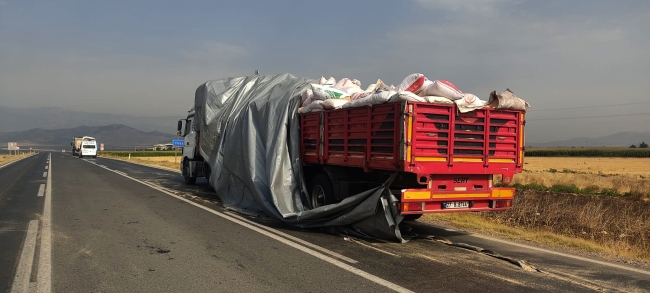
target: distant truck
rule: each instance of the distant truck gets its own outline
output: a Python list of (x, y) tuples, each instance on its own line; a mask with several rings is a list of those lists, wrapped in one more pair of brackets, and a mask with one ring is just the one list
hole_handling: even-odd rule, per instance
[(74, 136), (71, 143), (72, 148), (71, 153), (72, 151), (72, 156), (78, 156), (81, 147), (81, 143), (83, 139), (83, 137), (81, 136)]
[(81, 137), (73, 137), (73, 141), (71, 144), (73, 147), (72, 151), (72, 155), (80, 158), (87, 157), (92, 157), (97, 158), (97, 145), (96, 141), (94, 137), (86, 136)]
[[(455, 104), (435, 104), (420, 102), (402, 101), (366, 107), (340, 109), (300, 114), (300, 138), (301, 162), (312, 208), (339, 202), (372, 186), (378, 186), (393, 174), (398, 173), (390, 188), (397, 199), (399, 213), (407, 219), (414, 220), (427, 213), (462, 212), (507, 210), (512, 206), (516, 189), (496, 186), (493, 175), (501, 175), (501, 183), (511, 183), (514, 174), (522, 172), (524, 163), (524, 111), (481, 109), (466, 113), (459, 113)], [(181, 172), (187, 184), (194, 184), (197, 177), (210, 178), (210, 166), (201, 156), (198, 148), (201, 126), (196, 124), (195, 109), (191, 108), (186, 119), (178, 120), (177, 133), (184, 138), (183, 157), (181, 161)]]

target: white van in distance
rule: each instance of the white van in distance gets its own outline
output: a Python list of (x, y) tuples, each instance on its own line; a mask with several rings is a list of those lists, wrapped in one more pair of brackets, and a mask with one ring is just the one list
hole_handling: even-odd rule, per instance
[(97, 156), (97, 144), (95, 140), (91, 140), (85, 140), (81, 142), (81, 147), (79, 153), (79, 158), (87, 157), (91, 157), (96, 158)]

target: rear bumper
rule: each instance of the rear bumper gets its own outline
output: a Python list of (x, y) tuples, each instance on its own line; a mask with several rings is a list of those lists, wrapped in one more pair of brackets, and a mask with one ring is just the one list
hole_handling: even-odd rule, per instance
[[(399, 193), (400, 201), (398, 209), (402, 215), (432, 213), (465, 212), (490, 211), (505, 210), (511, 208), (515, 192), (515, 188), (492, 188), (488, 190), (456, 192), (447, 192), (433, 191), (426, 189), (408, 189), (392, 192), (397, 196)], [(444, 203), (459, 203), (455, 205), (462, 207), (446, 208)]]

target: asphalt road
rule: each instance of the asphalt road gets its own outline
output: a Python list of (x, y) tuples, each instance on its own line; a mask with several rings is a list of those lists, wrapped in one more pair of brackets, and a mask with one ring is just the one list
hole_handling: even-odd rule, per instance
[[(52, 153), (48, 163), (48, 153), (41, 153), (0, 169), (0, 292), (22, 292), (38, 290), (42, 292), (376, 292), (581, 292), (602, 291), (647, 292), (650, 287), (650, 272), (624, 266), (529, 247), (483, 236), (417, 223), (411, 227), (417, 234), (431, 236), (401, 244), (361, 239), (315, 230), (293, 229), (263, 218), (252, 218), (232, 213), (222, 208), (217, 197), (204, 180), (198, 180), (196, 186), (186, 186), (177, 172), (143, 166), (107, 159), (77, 159), (66, 154)], [(461, 242), (488, 250), (481, 252), (470, 249)]]

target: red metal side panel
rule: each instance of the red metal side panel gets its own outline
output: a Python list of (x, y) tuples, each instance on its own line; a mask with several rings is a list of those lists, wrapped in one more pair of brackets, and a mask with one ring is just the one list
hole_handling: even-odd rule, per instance
[(309, 113), (300, 115), (301, 133), (301, 158), (303, 163), (320, 163), (320, 147), (321, 143), (320, 128), (321, 113)]
[(410, 103), (413, 107), (413, 120), (412, 124), (413, 136), (411, 140), (412, 152), (410, 163), (406, 166), (405, 171), (421, 174), (503, 174), (510, 177), (515, 173), (521, 172), (522, 160), (518, 156), (523, 145), (522, 141), (523, 137), (523, 119), (520, 119), (521, 112), (515, 111), (499, 111), (491, 109), (476, 110), (468, 113), (459, 113), (454, 105), (445, 105), (422, 103)]
[(367, 129), (368, 121), (367, 112), (370, 110), (366, 107), (361, 108), (351, 108), (324, 112), (324, 139), (323, 162), (325, 164), (349, 166), (363, 167), (365, 162), (365, 152), (367, 141)]
[(404, 171), (423, 175), (436, 174), (502, 174), (508, 178), (522, 171), (523, 163), (523, 114), (518, 111), (505, 111), (489, 109), (478, 110), (467, 113), (459, 113), (454, 105), (409, 102), (407, 103), (390, 103), (368, 107), (341, 109), (301, 115), (301, 127), (303, 162), (358, 167), (369, 171), (373, 169)]
[(403, 163), (400, 158), (400, 142), (401, 128), (403, 124), (400, 123), (402, 103), (388, 103), (369, 108), (371, 125), (369, 132), (369, 136), (370, 140), (368, 149), (367, 160), (367, 168), (373, 169), (392, 170), (399, 170)]
[(398, 170), (399, 162), (399, 143), (401, 130), (399, 124), (401, 103), (391, 103), (372, 107), (353, 108), (329, 111), (324, 111), (324, 145), (322, 161), (325, 164), (358, 167), (366, 169)]

